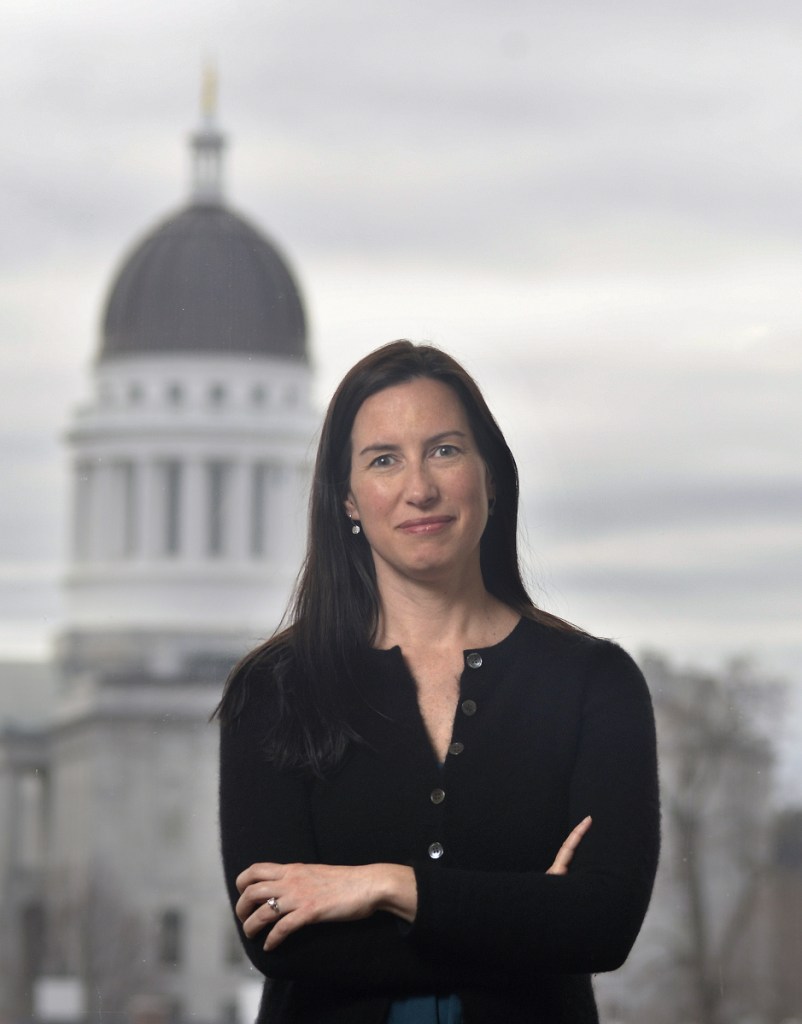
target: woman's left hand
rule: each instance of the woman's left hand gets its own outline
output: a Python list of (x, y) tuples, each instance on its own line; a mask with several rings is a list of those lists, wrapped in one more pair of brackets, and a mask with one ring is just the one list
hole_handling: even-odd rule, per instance
[(566, 875), (575, 852), (580, 842), (591, 826), (592, 820), (590, 816), (586, 816), (571, 832), (560, 848), (552, 864), (545, 874), (554, 875)]
[(290, 934), (308, 924), (329, 921), (346, 921), (366, 918), (378, 910), (387, 910), (408, 921), (413, 921), (417, 907), (417, 894), (413, 869), (399, 865), (383, 864), (352, 866), (295, 863), (290, 864), (256, 863), (238, 875), (236, 883), (240, 896), (235, 909), (247, 937), (253, 938), (266, 928), (270, 929), (264, 947), (268, 952), (274, 949)]

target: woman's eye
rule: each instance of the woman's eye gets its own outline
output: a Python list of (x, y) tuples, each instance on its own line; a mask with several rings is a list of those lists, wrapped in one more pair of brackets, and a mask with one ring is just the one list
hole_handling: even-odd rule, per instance
[(448, 457), (457, 454), (458, 450), (455, 445), (445, 444), (444, 445), (440, 445), (435, 448), (433, 454), (437, 457)]
[(384, 454), (378, 456), (371, 461), (370, 465), (380, 468), (384, 468), (393, 464), (394, 458), (391, 454)]

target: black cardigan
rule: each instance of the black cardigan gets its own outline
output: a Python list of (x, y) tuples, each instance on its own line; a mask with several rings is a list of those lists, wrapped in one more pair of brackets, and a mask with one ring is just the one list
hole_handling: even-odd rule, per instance
[[(418, 884), (418, 912), (412, 927), (383, 912), (363, 921), (306, 926), (269, 955), (262, 952), (263, 937), (243, 941), (251, 962), (269, 978), (258, 1022), (381, 1024), (392, 998), (411, 992), (459, 992), (466, 1022), (589, 1024), (597, 1019), (589, 974), (620, 967), (636, 938), (649, 901), (659, 848), (659, 815), (654, 725), (650, 699), (641, 673), (626, 653), (612, 643), (522, 620), (505, 640), (489, 648), (467, 651), (450, 751), (443, 768), (438, 765), (418, 709), (415, 687), (399, 649), (366, 652), (358, 673), (361, 693), (350, 709), (357, 730), (369, 743), (353, 747), (337, 771), (324, 781), (276, 771), (262, 753), (262, 738), (272, 699), (270, 676), (250, 677), (244, 711), (221, 735), (220, 808), (223, 859), (230, 899), (236, 902), (235, 876), (257, 861), (347, 864), (390, 862), (413, 865)], [(568, 831), (588, 813), (594, 818), (565, 877), (545, 874)]]

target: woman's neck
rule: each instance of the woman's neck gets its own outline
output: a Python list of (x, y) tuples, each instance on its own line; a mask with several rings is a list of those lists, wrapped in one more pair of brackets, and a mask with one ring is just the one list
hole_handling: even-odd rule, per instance
[(480, 578), (478, 582), (468, 586), (462, 580), (458, 586), (424, 585), (409, 581), (392, 582), (380, 588), (380, 613), (375, 646), (385, 649), (397, 645), (405, 651), (425, 647), (429, 650), (455, 648), (462, 650), (470, 646), (489, 646), (499, 641), (511, 631), (520, 616), (488, 592)]

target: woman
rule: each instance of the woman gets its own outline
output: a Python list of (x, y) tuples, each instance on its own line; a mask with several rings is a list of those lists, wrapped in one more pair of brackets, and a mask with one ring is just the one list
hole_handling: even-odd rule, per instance
[(521, 580), (516, 547), (518, 488), (515, 460), (473, 380), (452, 358), (434, 348), (399, 340), (368, 355), (348, 373), (333, 397), (323, 426), (312, 486), (308, 551), (286, 630), (245, 658), (232, 674), (217, 712), (222, 722), (220, 804), (223, 857), (229, 891), (250, 960), (268, 979), (258, 1021), (417, 1024), (428, 1022), (596, 1022), (590, 973), (616, 969), (626, 957), (646, 912), (658, 856), (658, 807), (654, 729), (648, 692), (638, 668), (618, 646), (591, 637), (534, 606)]

